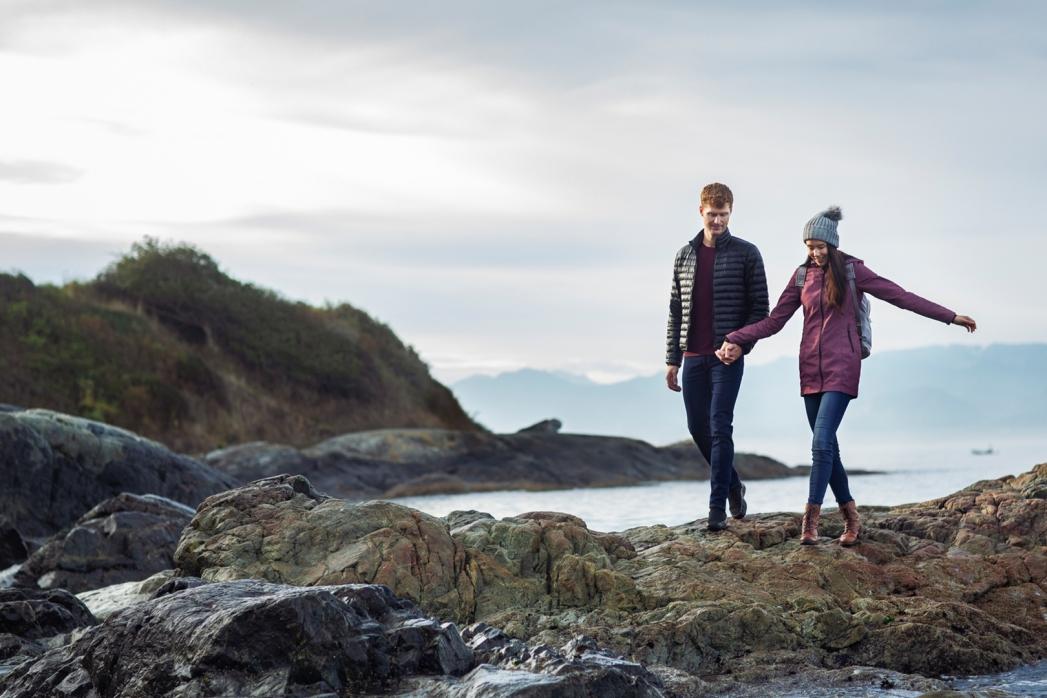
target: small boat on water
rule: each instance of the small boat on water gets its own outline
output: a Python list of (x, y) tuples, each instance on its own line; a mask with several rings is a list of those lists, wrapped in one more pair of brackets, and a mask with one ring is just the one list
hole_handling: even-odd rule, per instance
[(994, 449), (991, 445), (987, 448), (983, 449), (971, 448), (971, 454), (979, 456), (986, 455), (991, 455), (995, 453)]

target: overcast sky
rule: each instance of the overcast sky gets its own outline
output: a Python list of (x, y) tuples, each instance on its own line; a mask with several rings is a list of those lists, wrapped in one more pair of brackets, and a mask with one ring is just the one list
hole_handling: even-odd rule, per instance
[[(0, 269), (19, 269), (39, 283), (89, 278), (145, 235), (193, 243), (214, 256), (227, 272), (295, 299), (352, 303), (390, 325), (445, 381), (526, 366), (582, 372), (603, 380), (662, 371), (671, 263), (676, 250), (697, 232), (697, 192), (710, 180), (729, 183), (736, 197), (732, 231), (762, 248), (774, 302), (803, 256), (801, 225), (829, 203), (842, 205), (841, 245), (880, 274), (980, 322), (975, 337), (876, 302), (873, 313), (877, 350), (934, 344), (1047, 341), (1042, 295), (1047, 210), (1047, 84), (1046, 4), (1038, 2), (805, 3), (591, 2), (153, 2), (0, 0)], [(800, 323), (797, 317), (780, 336), (760, 343), (753, 361), (795, 354)]]

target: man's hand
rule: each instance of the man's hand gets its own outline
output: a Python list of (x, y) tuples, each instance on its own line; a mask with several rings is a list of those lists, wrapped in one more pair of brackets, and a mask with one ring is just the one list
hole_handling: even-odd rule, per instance
[(669, 389), (676, 392), (681, 392), (682, 389), (678, 382), (678, 376), (679, 366), (669, 365), (666, 372), (666, 382)]
[(720, 349), (715, 352), (716, 356), (726, 365), (730, 365), (740, 357), (743, 353), (740, 346), (729, 342), (725, 340)]

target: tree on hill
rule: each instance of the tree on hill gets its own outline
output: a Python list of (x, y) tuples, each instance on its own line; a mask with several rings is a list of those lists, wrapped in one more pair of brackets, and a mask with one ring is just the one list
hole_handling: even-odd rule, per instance
[(177, 448), (201, 450), (235, 442), (262, 439), (305, 445), (345, 431), (380, 427), (429, 426), (470, 429), (477, 428), (447, 389), (431, 378), (425, 363), (386, 326), (348, 304), (323, 309), (287, 300), (272, 291), (230, 278), (205, 252), (187, 244), (165, 244), (146, 237), (89, 283), (39, 287), (23, 276), (0, 275), (0, 402), (52, 408), (114, 423), (164, 441)]

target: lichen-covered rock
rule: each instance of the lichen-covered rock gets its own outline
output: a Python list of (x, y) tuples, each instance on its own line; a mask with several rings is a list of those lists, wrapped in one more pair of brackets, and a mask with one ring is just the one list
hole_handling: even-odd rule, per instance
[(455, 512), (441, 520), (389, 503), (350, 504), (318, 495), (303, 478), (272, 478), (207, 500), (183, 536), (176, 559), (183, 571), (216, 579), (256, 576), (298, 584), (380, 580), (436, 615), (461, 621), (487, 621), (522, 641), (558, 647), (582, 632), (627, 659), (703, 677), (761, 671), (762, 680), (770, 680), (769, 666), (780, 674), (860, 666), (928, 676), (994, 672), (1047, 655), (1047, 482), (1047, 463), (1021, 476), (981, 482), (951, 496), (920, 504), (863, 510), (863, 535), (857, 547), (843, 548), (832, 540), (843, 528), (836, 512), (824, 512), (821, 545), (800, 546), (798, 514), (754, 514), (715, 535), (698, 522), (677, 527), (651, 526), (612, 535), (590, 531), (581, 520), (567, 514), (537, 512), (499, 520), (479, 512)]
[(68, 530), (56, 536), (32, 554), (19, 570), (15, 578), (15, 584), (47, 589), (60, 588), (76, 593), (126, 582), (139, 581), (157, 572), (173, 568), (173, 553), (183, 530), (193, 517), (194, 509), (162, 497), (123, 493), (99, 504), (84, 515)]
[(491, 618), (504, 609), (522, 607), (548, 610), (573, 607), (601, 606), (612, 609), (634, 609), (642, 607), (643, 602), (632, 579), (614, 569), (617, 560), (636, 556), (632, 545), (619, 535), (590, 532), (582, 520), (570, 515), (547, 512), (533, 512), (497, 521), (491, 518), (480, 518), (452, 530), (452, 534), (466, 552), (466, 570), (477, 591), (473, 618)]
[(214, 581), (253, 578), (298, 585), (361, 583), (385, 584), (433, 613), (457, 620), (469, 617), (473, 604), (471, 583), (464, 576), (464, 553), (441, 520), (399, 505), (377, 501), (352, 504), (317, 493), (302, 476), (276, 476), (206, 499), (184, 534), (175, 553), (175, 561), (182, 573)]
[(174, 454), (163, 446), (124, 430), (97, 422), (45, 410), (0, 412), (0, 495), (0, 509), (25, 537), (49, 536), (68, 526), (101, 501), (123, 492), (160, 495), (193, 507), (206, 497), (234, 486), (234, 479), (185, 456)]

